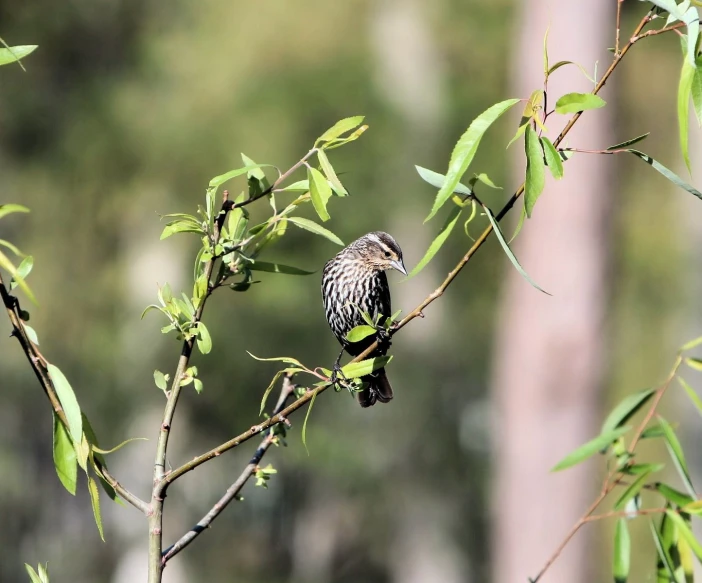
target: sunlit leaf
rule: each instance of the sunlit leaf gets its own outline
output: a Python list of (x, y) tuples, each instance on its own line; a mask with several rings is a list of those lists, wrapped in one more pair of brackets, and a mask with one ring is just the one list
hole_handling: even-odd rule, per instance
[(314, 168), (308, 167), (308, 179), (310, 186), (310, 197), (315, 210), (322, 221), (326, 221), (331, 218), (327, 210), (327, 203), (332, 194), (332, 190), (324, 176)]
[(702, 371), (702, 359), (700, 359), (693, 357), (686, 357), (684, 360), (685, 364), (686, 364), (691, 368), (698, 371)]
[(431, 219), (451, 196), (461, 178), (466, 171), (476, 153), (481, 140), (488, 128), (503, 114), (518, 102), (518, 99), (510, 99), (493, 105), (477, 117), (458, 141), (452, 153), (445, 181), (438, 193), (431, 211), (425, 221)]
[(31, 582), (32, 583), (47, 583), (44, 581), (42, 581), (37, 573), (29, 564), (25, 563), (25, 568), (30, 578)]
[(613, 409), (604, 422), (602, 428), (602, 433), (613, 430), (627, 422), (651, 397), (655, 393), (655, 389), (647, 389), (627, 396)]
[(342, 184), (339, 179), (324, 150), (318, 150), (317, 155), (325, 177), (334, 189), (339, 195), (347, 196), (348, 192)]
[(544, 156), (540, 141), (534, 129), (530, 125), (526, 127), (525, 144), (525, 149), (527, 162), (526, 171), (524, 200), (527, 216), (530, 218), (537, 200), (543, 191), (545, 184)]
[(677, 377), (681, 385), (685, 391), (695, 407), (698, 413), (702, 416), (702, 400), (687, 382), (681, 377)]
[(613, 554), (613, 574), (615, 583), (626, 583), (628, 579), (630, 570), (631, 542), (626, 519), (622, 518), (617, 521), (615, 530)]
[(651, 470), (645, 471), (637, 475), (639, 476), (630, 484), (628, 486), (614, 505), (614, 509), (618, 511), (626, 508), (628, 502), (636, 496), (637, 496), (646, 483)]
[(309, 450), (307, 446), (306, 432), (308, 420), (312, 409), (314, 405), (317, 395), (321, 387), (317, 387), (314, 391), (306, 412), (301, 434), (301, 438), (306, 451), (309, 456)]
[(344, 377), (349, 379), (361, 377), (369, 374), (376, 370), (382, 368), (388, 364), (392, 358), (392, 356), (379, 356), (360, 361), (361, 362), (350, 363), (341, 368), (341, 372)]
[(208, 354), (211, 350), (212, 346), (212, 342), (211, 337), (207, 328), (203, 322), (198, 322), (197, 329), (197, 344), (198, 348), (202, 354)]
[(363, 122), (365, 116), (355, 116), (351, 117), (345, 118), (336, 123), (322, 134), (317, 140), (317, 142), (324, 142), (336, 139), (343, 134), (356, 128)]
[(371, 326), (367, 325), (360, 325), (355, 327), (346, 334), (346, 338), (349, 342), (353, 343), (358, 342), (376, 333), (376, 329)]
[(607, 448), (620, 437), (630, 430), (630, 426), (624, 426), (605, 433), (602, 433), (597, 437), (581, 446), (569, 454), (553, 467), (551, 471), (559, 471), (576, 465), (586, 460), (596, 453)]
[(7, 48), (0, 48), (0, 66), (18, 61), (30, 54), (39, 46), (37, 45), (19, 45)]
[(664, 578), (667, 574), (670, 578), (668, 581), (677, 583), (678, 579), (675, 574), (675, 570), (665, 542), (654, 522), (651, 520), (649, 524), (659, 559), (658, 564), (658, 582), (667, 580), (661, 578), (661, 574)]
[(685, 507), (690, 504), (694, 503), (694, 498), (664, 483), (659, 482), (655, 484), (656, 490), (667, 500), (673, 504), (681, 507)]
[(414, 277), (427, 265), (440, 249), (446, 241), (456, 224), (462, 212), (461, 208), (455, 206), (451, 211), (446, 220), (439, 233), (432, 242), (429, 247), (424, 256), (408, 275), (408, 278)]
[(558, 114), (565, 114), (600, 108), (605, 106), (606, 102), (598, 96), (591, 93), (569, 93), (559, 98), (556, 103), (555, 109)]
[(148, 441), (148, 438), (142, 437), (137, 437), (135, 438), (130, 438), (123, 441), (116, 446), (110, 449), (105, 450), (100, 448), (95, 445), (92, 446), (92, 449), (97, 452), (105, 455), (113, 453), (117, 451), (129, 443), (136, 441)]
[(258, 168), (269, 167), (273, 166), (269, 164), (253, 164), (232, 170), (224, 174), (212, 178), (209, 184), (209, 188), (215, 188), (221, 185), (231, 179), (247, 173)]
[(36, 304), (36, 299), (32, 291), (22, 277), (21, 277), (13, 263), (0, 251), (0, 268), (6, 269), (20, 288), (32, 302)]
[(666, 514), (672, 521), (675, 525), (679, 534), (684, 538), (698, 559), (702, 562), (702, 545), (698, 542), (691, 529), (689, 524), (677, 512), (667, 509)]
[(288, 218), (289, 221), (299, 227), (326, 238), (331, 241), (341, 246), (345, 245), (335, 234), (310, 220), (304, 218), (292, 216)]

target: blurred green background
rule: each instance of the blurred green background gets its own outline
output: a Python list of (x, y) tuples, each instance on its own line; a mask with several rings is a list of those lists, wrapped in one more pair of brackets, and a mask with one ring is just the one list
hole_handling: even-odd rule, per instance
[[(31, 281), (41, 307), (29, 308), (45, 355), (67, 374), (104, 447), (130, 437), (147, 436), (110, 457), (114, 473), (141, 497), (148, 497), (154, 449), (164, 398), (151, 379), (154, 368), (173, 373), (180, 347), (173, 336), (161, 336), (158, 315), (138, 316), (154, 300), (157, 282), (186, 290), (196, 241), (183, 235), (159, 243), (159, 214), (194, 211), (210, 178), (240, 165), (240, 153), (285, 169), (302, 157), (317, 136), (343, 116), (365, 114), (370, 128), (361, 139), (329, 155), (352, 197), (332, 200), (330, 228), (347, 242), (371, 230), (389, 230), (402, 245), (408, 269), (419, 260), (443, 218), (422, 224), (435, 192), (417, 177), (413, 164), (443, 171), (455, 141), (478, 113), (515, 92), (509, 77), (521, 5), (505, 0), (295, 2), (82, 0), (59, 4), (38, 0), (0, 3), (1, 34), (8, 44), (38, 44), (40, 48), (25, 60), (26, 73), (15, 65), (0, 70), (0, 164), (4, 201), (26, 204), (33, 213), (1, 221), (0, 235), (36, 258)], [(491, 447), (489, 382), (497, 304), (508, 263), (492, 239), (444, 296), (394, 340), (391, 375), (397, 398), (391, 405), (362, 410), (343, 392), (318, 399), (308, 425), (309, 456), (299, 440), (302, 416), (295, 415), (287, 449), (273, 449), (266, 459), (278, 469), (267, 491), (251, 485), (211, 528), (167, 567), (165, 581), (282, 582), (487, 581), (490, 577), (489, 523)], [(51, 459), (51, 418), (47, 403), (5, 321), (0, 330), (0, 581), (24, 581), (23, 562), (49, 561), (53, 581), (139, 581), (145, 564), (146, 524), (135, 509), (104, 505), (107, 545), (99, 541), (84, 485), (74, 499), (57, 482)], [(656, 382), (669, 365), (676, 346), (699, 330), (699, 297), (690, 275), (700, 259), (689, 210), (702, 211), (636, 160), (617, 160), (607, 326), (609, 350), (603, 408), (623, 394)], [(317, 275), (300, 278), (268, 274), (247, 294), (219, 291), (208, 305), (205, 320), (214, 338), (214, 352), (194, 359), (206, 387), (202, 395), (186, 389), (177, 412), (169, 458), (174, 466), (255, 424), (260, 397), (276, 367), (248, 357), (291, 355), (312, 366), (330, 366), (338, 347), (324, 320)], [(638, 45), (617, 74), (609, 100), (617, 141), (652, 130), (644, 150), (676, 168), (675, 92), (680, 56), (674, 37)], [(256, 445), (252, 442), (186, 476), (168, 492), (164, 543), (170, 544), (201, 517), (239, 473)], [(429, 268), (408, 283), (390, 275), (394, 306), (408, 311), (438, 284), (472, 242), (457, 231)], [(499, 122), (484, 140), (474, 166), (506, 189), (484, 194), (494, 209), (519, 184), (503, 148), (514, 129), (515, 117)], [(263, 257), (317, 270), (339, 249), (323, 239), (295, 229)], [(625, 22), (640, 16), (638, 3), (626, 3)], [(547, 23), (533, 34), (542, 39)]]

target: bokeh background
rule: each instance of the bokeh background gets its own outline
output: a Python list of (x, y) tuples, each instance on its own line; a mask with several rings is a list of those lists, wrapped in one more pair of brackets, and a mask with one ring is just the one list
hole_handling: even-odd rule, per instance
[[(155, 314), (138, 319), (161, 283), (186, 290), (196, 242), (183, 235), (159, 243), (159, 213), (194, 211), (210, 178), (240, 165), (240, 153), (285, 169), (302, 156), (317, 136), (340, 118), (364, 113), (370, 129), (360, 140), (330, 154), (352, 197), (332, 200), (330, 228), (347, 242), (371, 230), (388, 229), (403, 247), (408, 268), (419, 260), (443, 218), (422, 224), (435, 192), (417, 177), (414, 163), (443, 172), (454, 143), (475, 116), (496, 101), (529, 94), (542, 83), (541, 45), (549, 22), (551, 60), (576, 59), (590, 72), (606, 69), (614, 39), (614, 0), (512, 2), (507, 0), (246, 1), (75, 0), (69, 3), (0, 1), (1, 34), (8, 44), (39, 44), (23, 72), (17, 65), (0, 70), (0, 202), (23, 203), (33, 212), (1, 221), (0, 235), (36, 258), (31, 283), (41, 304), (30, 311), (44, 354), (66, 372), (103, 445), (116, 444), (128, 437), (148, 437), (110, 456), (113, 472), (141, 497), (148, 497), (155, 440), (165, 399), (152, 382), (153, 369), (173, 372), (180, 344), (158, 332), (162, 323)], [(534, 576), (599, 487), (596, 464), (558, 476), (547, 470), (568, 451), (596, 434), (605, 411), (624, 394), (655, 384), (666, 373), (678, 345), (702, 332), (702, 204), (634, 159), (583, 156), (568, 162), (564, 181), (549, 187), (514, 246), (527, 271), (554, 296), (544, 297), (516, 275), (494, 240), (489, 241), (443, 297), (395, 338), (390, 374), (397, 395), (392, 404), (362, 411), (345, 393), (326, 393), (317, 401), (308, 426), (308, 455), (300, 440), (301, 414), (294, 416), (287, 448), (273, 449), (266, 460), (278, 469), (267, 490), (247, 485), (244, 503), (235, 503), (196, 542), (168, 565), (164, 581), (335, 583), (520, 582)], [(98, 539), (84, 484), (73, 499), (57, 481), (51, 459), (51, 411), (5, 321), (0, 332), (0, 581), (25, 581), (23, 562), (49, 562), (52, 581), (125, 583), (145, 580), (146, 524), (136, 510), (103, 504), (107, 543)], [(245, 294), (221, 291), (208, 304), (205, 320), (215, 339), (213, 353), (195, 358), (206, 388), (200, 396), (186, 389), (177, 410), (169, 459), (174, 466), (255, 424), (261, 395), (276, 367), (248, 357), (291, 355), (311, 365), (330, 365), (338, 348), (324, 320), (316, 275), (301, 278), (263, 274), (263, 282)], [(586, 114), (568, 145), (598, 149), (651, 130), (642, 148), (682, 174), (675, 122), (675, 96), (681, 59), (678, 40), (669, 34), (636, 45), (605, 90), (606, 109)], [(186, 476), (168, 492), (164, 541), (169, 545), (201, 517), (237, 476), (256, 445), (253, 441)], [(519, 184), (524, 165), (519, 143), (504, 151), (519, 118), (514, 111), (488, 133), (472, 169), (488, 173), (504, 190), (483, 193), (495, 210)], [(610, 526), (596, 524), (580, 534), (545, 581), (607, 581)], [(436, 259), (414, 280), (391, 276), (395, 306), (409, 311), (436, 286), (471, 244), (459, 227)], [(305, 231), (293, 231), (266, 258), (318, 270), (338, 249)], [(564, 68), (552, 78), (552, 95), (593, 87), (576, 68)], [(672, 394), (668, 415), (681, 422), (687, 444), (695, 445), (694, 415)], [(634, 561), (638, 581), (645, 580), (653, 561), (644, 523), (633, 540), (644, 545)], [(630, 31), (646, 9), (640, 2), (625, 2), (622, 26)], [(693, 126), (693, 167), (700, 168), (702, 146)], [(687, 453), (698, 474), (701, 456), (693, 446)]]

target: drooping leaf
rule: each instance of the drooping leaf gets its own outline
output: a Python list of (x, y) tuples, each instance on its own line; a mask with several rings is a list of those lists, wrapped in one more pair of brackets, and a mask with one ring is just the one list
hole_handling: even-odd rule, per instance
[(689, 341), (686, 343), (680, 348), (681, 352), (687, 351), (698, 346), (702, 343), (702, 336), (701, 336)]
[(626, 148), (647, 138), (650, 135), (650, 131), (644, 134), (606, 148), (607, 151), (617, 150)]
[(519, 101), (518, 99), (510, 99), (493, 105), (477, 117), (458, 141), (452, 153), (445, 181), (438, 193), (431, 211), (425, 221), (431, 219), (451, 196), (454, 190), (473, 159), (483, 136), (489, 127), (502, 115)]
[(667, 500), (673, 504), (681, 507), (685, 507), (694, 502), (694, 498), (662, 482), (658, 482), (655, 486), (656, 490)]
[(310, 220), (304, 218), (292, 216), (288, 218), (289, 221), (299, 227), (326, 238), (331, 241), (341, 246), (345, 245), (335, 234)]
[(659, 422), (664, 433), (666, 441), (666, 445), (676, 468), (690, 496), (696, 499), (696, 494), (690, 478), (683, 450), (681, 445), (673, 429), (667, 421), (658, 415)]
[(102, 522), (99, 498), (99, 492), (96, 480), (92, 476), (88, 476), (88, 487), (91, 500), (91, 503), (95, 520), (101, 540), (105, 541)]
[(163, 240), (177, 233), (189, 233), (204, 234), (203, 228), (194, 226), (192, 223), (185, 221), (174, 221), (166, 225), (161, 233), (160, 240)]
[(104, 455), (108, 455), (117, 451), (129, 443), (136, 441), (148, 441), (148, 438), (142, 437), (137, 437), (135, 438), (130, 438), (121, 442), (116, 446), (110, 449), (105, 450), (100, 448), (95, 445), (91, 446), (94, 451)]
[(672, 510), (667, 510), (666, 514), (676, 527), (678, 532), (686, 541), (700, 562), (702, 562), (702, 545), (698, 542), (691, 529), (690, 526), (686, 520), (676, 512)]
[(655, 393), (655, 389), (648, 389), (626, 396), (610, 413), (603, 424), (602, 429), (602, 433), (613, 430), (627, 422), (651, 397)]
[(527, 216), (530, 218), (537, 200), (543, 191), (545, 183), (544, 154), (538, 136), (530, 124), (526, 129), (525, 140), (525, 148), (527, 163), (526, 169), (525, 190), (524, 197)]
[(343, 134), (356, 128), (363, 122), (365, 116), (354, 116), (352, 117), (345, 118), (337, 122), (330, 128), (323, 133), (317, 140), (317, 142), (326, 142), (338, 138)]
[(266, 358), (258, 357), (251, 353), (247, 351), (250, 356), (256, 360), (264, 362), (284, 362), (288, 364), (294, 365), (298, 367), (305, 368), (300, 361), (294, 358), (290, 357), (276, 357)]
[(646, 483), (651, 470), (647, 471), (642, 471), (638, 476), (624, 491), (614, 505), (614, 509), (618, 511), (625, 509), (630, 500), (637, 496)]
[(19, 45), (7, 48), (0, 48), (0, 66), (16, 62), (30, 54), (39, 47), (36, 45)]
[(625, 150), (633, 154), (646, 163), (676, 185), (697, 197), (698, 198), (702, 199), (702, 193), (689, 184), (684, 181), (677, 175), (650, 156), (642, 152), (632, 149)]
[(452, 210), (438, 234), (430, 245), (424, 256), (408, 275), (409, 279), (416, 275), (429, 263), (446, 241), (454, 228), (461, 214), (462, 209), (456, 205)]
[(569, 454), (553, 467), (551, 471), (559, 471), (576, 465), (586, 460), (596, 453), (607, 448), (620, 437), (630, 430), (630, 426), (624, 426), (605, 433), (601, 433), (599, 436), (584, 444)]
[[(430, 170), (417, 165), (414, 165), (418, 173), (423, 180), (436, 188), (441, 189), (444, 184), (446, 179), (445, 175)], [(471, 189), (459, 182), (458, 182), (454, 188), (453, 193), (457, 193), (467, 195), (471, 195), (472, 191)]]
[(693, 357), (686, 357), (684, 360), (685, 364), (686, 364), (691, 368), (698, 371), (702, 371), (702, 359), (700, 359)]
[[(652, 520), (649, 523), (655, 546), (658, 554), (659, 560), (657, 564), (658, 570), (658, 581), (668, 581), (671, 583), (678, 583), (678, 579), (675, 574), (675, 568), (669, 553), (666, 542)], [(670, 578), (665, 580), (666, 575)]]
[(318, 150), (317, 155), (325, 177), (337, 193), (341, 196), (347, 196), (348, 192), (342, 184), (339, 179), (324, 150)]
[(565, 114), (600, 108), (605, 106), (606, 102), (598, 96), (591, 93), (569, 93), (559, 98), (556, 103), (555, 109), (558, 114)]
[(552, 175), (555, 179), (559, 179), (563, 177), (563, 162), (552, 142), (547, 137), (543, 136), (540, 139), (542, 144), (546, 163)]
[(371, 326), (367, 325), (360, 325), (355, 327), (346, 334), (346, 338), (348, 341), (353, 343), (358, 342), (376, 333), (376, 329)]
[(691, 91), (695, 114), (699, 125), (702, 126), (702, 56), (698, 56), (696, 59), (695, 73), (693, 79)]
[(197, 344), (198, 348), (202, 354), (208, 354), (211, 350), (212, 346), (212, 342), (211, 337), (207, 328), (203, 322), (199, 322), (197, 326)]
[(361, 377), (369, 374), (374, 371), (384, 367), (389, 363), (393, 356), (380, 356), (371, 358), (358, 362), (348, 364), (341, 368), (341, 372), (344, 377), (349, 379)]
[(692, 402), (696, 409), (699, 414), (702, 415), (702, 400), (687, 382), (681, 377), (677, 377), (681, 385)]
[(617, 522), (615, 530), (613, 556), (613, 574), (615, 583), (626, 583), (628, 580), (630, 569), (631, 543), (626, 519), (620, 518)]
[(30, 209), (22, 205), (11, 203), (7, 204), (0, 204), (0, 219), (9, 214), (20, 212), (23, 213), (29, 213)]
[(25, 563), (25, 568), (30, 578), (31, 582), (32, 583), (47, 583), (41, 579), (36, 571), (29, 564)]
[(75, 450), (72, 441), (63, 424), (54, 413), (53, 416), (53, 458), (56, 471), (60, 481), (69, 493), (75, 496), (77, 480), (77, 459)]
[(299, 268), (278, 263), (273, 263), (256, 260), (254, 263), (249, 266), (249, 269), (253, 271), (260, 271), (284, 274), (293, 275), (307, 275), (314, 274), (316, 271), (308, 271)]
[(64, 410), (68, 422), (70, 435), (74, 444), (80, 443), (83, 435), (81, 411), (73, 389), (64, 375), (55, 365), (49, 364), (48, 371), (60, 402)]
[(538, 290), (548, 295), (552, 295), (543, 289), (535, 283), (522, 267), (506, 241), (497, 221), (489, 208), (483, 207), (492, 226), (496, 236), (502, 247), (505, 253), (508, 257), (513, 265), (524, 279), (531, 285)]
[(680, 144), (681, 150), (687, 169), (691, 174), (691, 165), (689, 156), (688, 141), (689, 103), (692, 91), (693, 79), (696, 72), (696, 67), (685, 60), (682, 67), (678, 88), (677, 105), (677, 110)]
[(309, 456), (309, 450), (307, 446), (306, 432), (307, 424), (310, 414), (315, 402), (318, 393), (321, 387), (317, 387), (314, 391), (306, 412), (301, 434), (302, 441), (306, 451)]
[(314, 168), (310, 167), (308, 170), (308, 179), (310, 187), (310, 197), (315, 210), (322, 221), (330, 220), (330, 216), (327, 210), (327, 203), (332, 193), (331, 188), (322, 174)]
[(20, 288), (35, 305), (37, 302), (35, 296), (25, 281), (18, 272), (14, 265), (5, 255), (1, 250), (0, 252), (0, 268), (6, 269)]

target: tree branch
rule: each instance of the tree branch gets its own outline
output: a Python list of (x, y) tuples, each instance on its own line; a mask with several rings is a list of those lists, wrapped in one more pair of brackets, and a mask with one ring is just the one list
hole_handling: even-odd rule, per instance
[[(162, 557), (163, 566), (172, 558), (187, 546), (211, 524), (217, 518), (230, 502), (236, 498), (243, 487), (256, 471), (263, 457), (275, 439), (274, 429), (271, 428), (260, 444), (250, 461), (242, 473), (219, 500), (201, 520), (175, 543), (163, 552)], [(292, 381), (292, 375), (285, 375), (279, 399), (274, 409), (274, 415), (281, 412), (287, 400), (294, 392), (294, 385)]]

